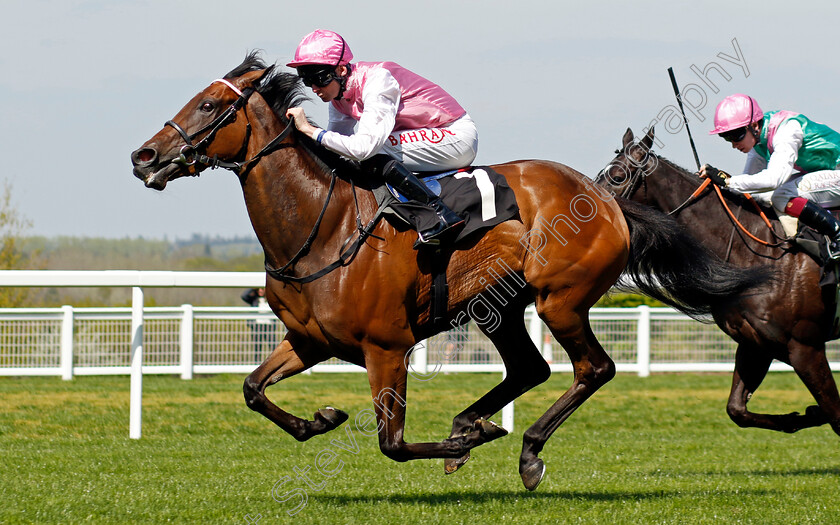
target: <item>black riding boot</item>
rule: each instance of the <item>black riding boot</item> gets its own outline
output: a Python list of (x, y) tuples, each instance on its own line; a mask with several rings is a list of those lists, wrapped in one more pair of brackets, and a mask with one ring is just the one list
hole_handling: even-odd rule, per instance
[(831, 213), (813, 202), (808, 201), (802, 210), (799, 216), (799, 220), (804, 224), (812, 228), (821, 234), (828, 236), (830, 240), (829, 245), (829, 255), (835, 259), (840, 258), (840, 224)]
[(383, 167), (382, 174), (384, 180), (408, 198), (430, 207), (436, 212), (438, 219), (438, 224), (422, 231), (418, 231), (419, 243), (430, 245), (439, 245), (442, 237), (464, 225), (464, 219), (458, 215), (444, 204), (440, 198), (430, 190), (409, 170), (402, 164), (395, 160), (391, 160)]

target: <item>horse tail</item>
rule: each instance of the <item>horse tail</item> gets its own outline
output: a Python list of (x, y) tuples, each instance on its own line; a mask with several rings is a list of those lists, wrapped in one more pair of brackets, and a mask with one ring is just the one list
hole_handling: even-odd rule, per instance
[(617, 202), (625, 217), (630, 231), (630, 248), (629, 259), (624, 275), (630, 279), (623, 279), (618, 288), (631, 292), (634, 287), (642, 293), (665, 303), (695, 318), (710, 314), (719, 307), (732, 302), (740, 296), (765, 284), (771, 279), (772, 275), (768, 267), (737, 268), (721, 260), (710, 252), (694, 237), (684, 231), (672, 217), (642, 204), (616, 197)]

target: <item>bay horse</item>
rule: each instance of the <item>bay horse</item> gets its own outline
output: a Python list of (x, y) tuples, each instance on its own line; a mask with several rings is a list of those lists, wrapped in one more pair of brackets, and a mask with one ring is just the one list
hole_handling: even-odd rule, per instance
[[(721, 202), (711, 191), (690, 199), (702, 181), (695, 175), (651, 151), (654, 140), (653, 128), (639, 141), (634, 141), (633, 131), (628, 128), (622, 139), (622, 148), (595, 180), (617, 194), (674, 215), (682, 227), (720, 258), (742, 268), (771, 267), (776, 278), (753, 294), (746, 294), (737, 302), (712, 308), (712, 315), (717, 325), (737, 343), (734, 374), (727, 406), (727, 414), (739, 427), (755, 427), (790, 433), (828, 423), (836, 434), (840, 434), (840, 397), (824, 351), (834, 317), (833, 309), (828, 309), (820, 288), (821, 267), (805, 251), (794, 249), (779, 233), (782, 229), (778, 219), (773, 217), (770, 230), (756, 208), (739, 194), (725, 190), (720, 191), (733, 214), (728, 213)], [(776, 415), (750, 412), (746, 405), (765, 377), (774, 358), (791, 365), (818, 404), (807, 408), (804, 414), (794, 413)], [(736, 220), (740, 221), (749, 233), (736, 228)]]
[[(665, 215), (629, 201), (619, 200), (568, 166), (534, 159), (491, 166), (506, 178), (516, 197), (520, 216), (465, 238), (450, 248), (447, 275), (450, 286), (445, 323), (460, 324), (469, 312), (500, 353), (508, 374), (500, 383), (453, 419), (450, 437), (440, 442), (408, 443), (404, 441), (407, 376), (406, 357), (412, 346), (446, 328), (430, 318), (430, 289), (435, 252), (411, 249), (417, 234), (390, 219), (364, 228), (360, 217), (370, 218), (378, 209), (367, 177), (357, 165), (327, 151), (291, 127), (285, 111), (307, 99), (298, 77), (266, 65), (256, 53), (250, 53), (242, 64), (195, 96), (156, 134), (131, 155), (135, 173), (150, 189), (163, 190), (169, 181), (185, 176), (195, 176), (208, 167), (225, 167), (238, 174), (250, 220), (267, 258), (266, 297), (273, 311), (288, 329), (284, 339), (244, 381), (245, 403), (300, 441), (334, 430), (349, 417), (331, 406), (318, 410), (311, 421), (287, 413), (266, 397), (265, 388), (334, 356), (366, 368), (374, 405), (379, 445), (385, 456), (397, 461), (443, 457), (446, 474), (456, 471), (469, 457), (470, 449), (508, 433), (488, 419), (517, 397), (548, 379), (551, 370), (530, 338), (524, 322), (524, 309), (531, 303), (575, 365), (572, 386), (524, 434), (519, 469), (525, 487), (533, 491), (544, 477), (545, 465), (538, 455), (553, 432), (589, 397), (616, 374), (614, 364), (594, 336), (588, 318), (589, 310), (627, 268), (635, 277), (660, 281), (668, 290), (670, 303), (688, 312), (703, 313), (761, 282), (764, 276), (722, 266)], [(493, 323), (478, 323), (478, 317), (495, 319)], [(355, 235), (355, 249), (344, 248)]]

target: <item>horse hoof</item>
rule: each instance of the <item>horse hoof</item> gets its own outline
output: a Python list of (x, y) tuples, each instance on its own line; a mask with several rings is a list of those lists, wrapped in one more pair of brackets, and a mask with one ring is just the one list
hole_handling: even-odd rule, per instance
[(535, 491), (544, 477), (546, 468), (544, 462), (538, 458), (522, 471), (520, 472), (525, 488), (530, 491)]
[(820, 407), (815, 405), (811, 405), (806, 408), (805, 413), (806, 416), (811, 418), (818, 419), (823, 419), (828, 420), (825, 414)]
[(446, 475), (451, 474), (455, 472), (462, 466), (470, 459), (470, 452), (459, 458), (449, 458), (445, 459), (444, 464), (444, 471)]
[(341, 410), (330, 407), (326, 407), (318, 410), (315, 414), (316, 421), (322, 421), (330, 429), (336, 428), (343, 423), (349, 418), (348, 414)]
[(474, 426), (479, 430), (486, 443), (504, 436), (508, 434), (507, 430), (491, 421), (481, 418), (476, 421)]

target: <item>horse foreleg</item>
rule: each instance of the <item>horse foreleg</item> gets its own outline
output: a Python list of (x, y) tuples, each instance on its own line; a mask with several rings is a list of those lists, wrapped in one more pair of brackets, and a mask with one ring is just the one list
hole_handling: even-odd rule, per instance
[(348, 415), (342, 411), (329, 407), (316, 411), (312, 421), (301, 419), (281, 409), (269, 400), (265, 394), (265, 389), (281, 380), (296, 375), (324, 359), (315, 360), (311, 358), (304, 360), (294, 348), (291, 342), (287, 337), (272, 352), (265, 361), (246, 378), (243, 388), (244, 397), (249, 408), (263, 415), (299, 441), (304, 441), (316, 435), (322, 434), (334, 429), (347, 420)]
[(535, 490), (543, 478), (545, 471), (545, 465), (538, 455), (554, 431), (580, 406), (596, 391), (615, 376), (615, 365), (603, 349), (592, 332), (587, 318), (574, 313), (568, 313), (563, 321), (567, 328), (561, 330), (555, 323), (558, 317), (550, 318), (543, 316), (556, 339), (560, 342), (572, 361), (574, 372), (574, 380), (571, 386), (524, 434), (519, 469), (525, 487), (529, 490)]
[(727, 413), (734, 423), (743, 428), (760, 428), (788, 433), (792, 433), (804, 428), (822, 425), (827, 422), (827, 418), (818, 407), (809, 407), (805, 414), (795, 412), (787, 414), (767, 414), (751, 412), (747, 407), (748, 402), (766, 376), (773, 358), (764, 351), (751, 345), (740, 344), (736, 352), (735, 369), (729, 399), (727, 405)]
[[(548, 365), (532, 341), (523, 321), (523, 311), (503, 316), (501, 323), (491, 331), (486, 331), (482, 325), (478, 326), (496, 347), (501, 356), (507, 371), (506, 377), (500, 383), (454, 418), (450, 438), (465, 436), (484, 426), (488, 441), (507, 434), (507, 430), (501, 428), (491, 431), (493, 424), (486, 420), (525, 392), (547, 380), (551, 373)], [(449, 475), (459, 469), (470, 457), (469, 453), (459, 458), (444, 460), (444, 472)]]

